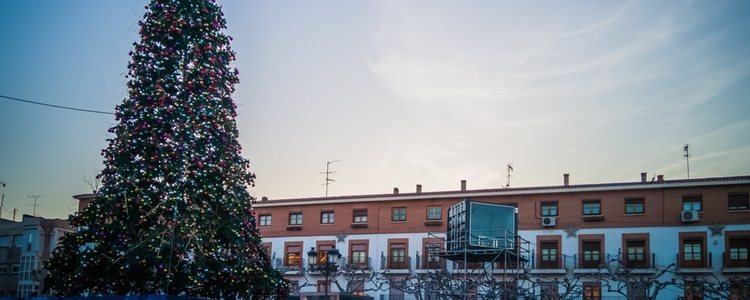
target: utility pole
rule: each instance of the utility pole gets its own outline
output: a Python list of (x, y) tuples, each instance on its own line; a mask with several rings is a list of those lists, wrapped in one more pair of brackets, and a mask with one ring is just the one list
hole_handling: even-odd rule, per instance
[(31, 206), (33, 207), (33, 211), (32, 216), (36, 216), (35, 212), (37, 207), (42, 205), (37, 204), (38, 197), (39, 198), (43, 197), (39, 195), (27, 195), (27, 197), (31, 199), (32, 198), (34, 199), (34, 203), (26, 206)]
[(326, 175), (326, 179), (324, 184), (325, 186), (325, 196), (327, 199), (328, 195), (328, 189), (329, 185), (331, 182), (335, 182), (335, 180), (330, 178), (330, 175), (336, 173), (335, 171), (330, 171), (330, 166), (331, 164), (336, 162), (340, 162), (342, 160), (338, 160), (330, 161), (326, 162), (326, 171), (320, 174), (324, 174)]
[(15, 221), (16, 213), (17, 213), (17, 209), (15, 207), (13, 210), (13, 216), (12, 221), (16, 222)]
[(684, 146), (684, 157), (686, 158), (687, 170), (687, 176), (688, 180), (690, 178), (689, 171), (689, 146), (690, 145), (686, 144)]
[[(0, 201), (0, 220), (1, 218), (2, 212), (4, 208), (4, 197), (5, 195), (3, 191)], [(5, 188), (6, 184), (7, 183), (0, 181), (0, 185)]]

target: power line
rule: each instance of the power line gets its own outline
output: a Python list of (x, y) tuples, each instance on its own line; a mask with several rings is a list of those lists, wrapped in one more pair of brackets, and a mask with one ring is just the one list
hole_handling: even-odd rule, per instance
[(34, 101), (17, 98), (3, 95), (0, 94), (0, 98), (4, 98), (10, 100), (39, 105), (45, 106), (62, 109), (93, 113), (114, 115), (114, 113), (110, 112), (94, 110), (85, 109), (65, 106), (56, 105)]

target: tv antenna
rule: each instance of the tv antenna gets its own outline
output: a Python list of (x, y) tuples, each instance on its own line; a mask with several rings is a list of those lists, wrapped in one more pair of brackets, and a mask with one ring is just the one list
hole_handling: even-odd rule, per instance
[(684, 155), (682, 155), (686, 158), (687, 170), (687, 176), (688, 180), (690, 178), (689, 173), (689, 144), (685, 144), (684, 147)]
[(513, 170), (513, 164), (511, 163), (507, 163), (507, 180), (505, 188), (509, 188), (510, 186), (511, 173)]
[(33, 211), (32, 216), (36, 216), (35, 212), (37, 207), (38, 206), (42, 206), (39, 204), (37, 204), (38, 197), (39, 198), (43, 197), (39, 195), (27, 195), (27, 197), (31, 199), (32, 198), (34, 199), (34, 203), (32, 204), (27, 205), (27, 206), (31, 206), (33, 207)]
[(338, 160), (330, 161), (326, 162), (326, 171), (321, 173), (326, 175), (325, 183), (324, 184), (326, 188), (325, 189), (325, 196), (327, 199), (328, 195), (328, 188), (331, 182), (335, 182), (335, 180), (330, 178), (330, 175), (336, 173), (335, 171), (330, 171), (330, 165), (333, 163), (343, 161), (340, 159)]

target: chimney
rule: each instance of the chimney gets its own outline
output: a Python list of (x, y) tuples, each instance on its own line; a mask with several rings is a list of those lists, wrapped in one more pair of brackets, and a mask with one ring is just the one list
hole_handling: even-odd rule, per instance
[(268, 197), (264, 196), (261, 198), (261, 202), (263, 202), (268, 201)]
[(647, 174), (646, 172), (642, 172), (641, 174), (640, 172), (641, 177), (641, 181), (642, 183), (646, 183), (647, 181)]
[(422, 192), (422, 186), (421, 184), (417, 184), (416, 187), (416, 192), (417, 194), (421, 194)]
[(564, 175), (563, 173), (564, 179), (564, 186), (569, 186), (569, 175), (570, 174), (566, 173)]
[(465, 180), (461, 180), (461, 191), (466, 191), (466, 189), (467, 181)]
[(664, 175), (657, 175), (657, 182), (662, 183), (664, 182)]
[(393, 194), (399, 194), (399, 189), (396, 187), (394, 187), (393, 190)]

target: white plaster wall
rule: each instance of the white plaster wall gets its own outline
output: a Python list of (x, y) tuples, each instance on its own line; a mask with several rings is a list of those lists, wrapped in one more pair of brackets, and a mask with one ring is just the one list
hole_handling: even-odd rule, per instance
[[(578, 254), (578, 234), (605, 234), (605, 254), (617, 254), (622, 246), (622, 233), (649, 233), (650, 239), (650, 251), (656, 253), (655, 268), (660, 269), (676, 262), (677, 254), (679, 250), (679, 232), (706, 232), (707, 238), (706, 242), (708, 250), (711, 254), (713, 273), (722, 280), (728, 278), (721, 272), (722, 260), (722, 254), (724, 250), (724, 235), (712, 236), (708, 226), (673, 226), (669, 227), (643, 227), (580, 229), (576, 232), (576, 236), (569, 236), (565, 230), (561, 229), (527, 230), (519, 231), (519, 235), (524, 239), (531, 242), (531, 249), (536, 249), (536, 235), (562, 235), (562, 254), (567, 256), (566, 268), (573, 269), (573, 256)], [(349, 240), (358, 239), (370, 239), (368, 252), (372, 268), (376, 271), (380, 271), (381, 261), (381, 254), (388, 256), (388, 239), (409, 238), (408, 254), (412, 262), (412, 269), (414, 269), (414, 259), (417, 252), (422, 256), (422, 238), (433, 237), (426, 233), (401, 233), (399, 234), (388, 234), (346, 235), (344, 242), (336, 242), (336, 248), (347, 258)], [(337, 240), (337, 236), (325, 236), (287, 237), (264, 238), (263, 242), (272, 242), (272, 251), (277, 259), (283, 259), (284, 253), (284, 243), (288, 241), (303, 241), (303, 257), (306, 263), (306, 252), (320, 240)], [(682, 290), (672, 287), (660, 292), (658, 299), (675, 299), (682, 295)], [(726, 225), (724, 231), (750, 230), (750, 224), (743, 225)], [(388, 290), (379, 292), (367, 292), (378, 300), (381, 295), (388, 295)], [(315, 292), (316, 288), (312, 286), (301, 289), (301, 292)], [(665, 280), (680, 276), (670, 273), (661, 278)], [(620, 296), (619, 294), (603, 291), (603, 296)], [(310, 283), (314, 283), (319, 279), (308, 276)], [(414, 299), (407, 294), (405, 299)], [(573, 272), (569, 271), (567, 276), (571, 276)], [(337, 291), (335, 285), (331, 289)]]

